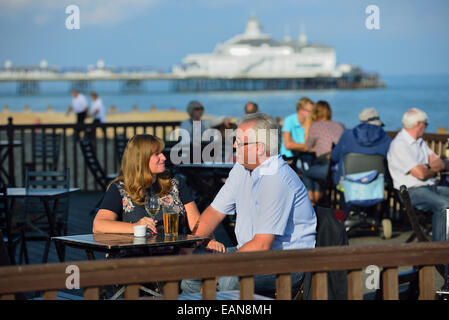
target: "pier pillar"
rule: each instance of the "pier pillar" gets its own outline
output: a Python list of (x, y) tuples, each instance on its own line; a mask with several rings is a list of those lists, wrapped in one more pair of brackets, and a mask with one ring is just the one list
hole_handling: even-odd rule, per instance
[(85, 80), (81, 80), (77, 81), (72, 81), (71, 84), (71, 90), (75, 90), (79, 92), (87, 93), (92, 90), (91, 81)]
[(143, 92), (145, 88), (144, 87), (143, 82), (140, 80), (126, 80), (122, 82), (121, 89), (122, 92), (130, 93), (133, 92)]
[(17, 87), (17, 93), (20, 95), (29, 95), (38, 94), (40, 90), (40, 82), (35, 80), (28, 80), (24, 81), (19, 81)]

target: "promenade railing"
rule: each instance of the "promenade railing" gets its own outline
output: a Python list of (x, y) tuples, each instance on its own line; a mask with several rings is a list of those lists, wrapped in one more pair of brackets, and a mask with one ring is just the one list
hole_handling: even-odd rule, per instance
[[(434, 242), (430, 243), (397, 244), (392, 245), (328, 247), (298, 250), (277, 250), (262, 252), (177, 256), (151, 257), (95, 261), (71, 262), (41, 265), (9, 266), (0, 268), (0, 299), (15, 299), (15, 293), (38, 291), (43, 292), (43, 299), (57, 299), (58, 289), (66, 289), (67, 283), (74, 284), (78, 279), (80, 287), (84, 289), (84, 299), (99, 299), (100, 286), (121, 285), (126, 286), (124, 299), (139, 299), (139, 284), (159, 281), (163, 283), (163, 299), (178, 299), (179, 283), (182, 279), (202, 279), (203, 299), (216, 299), (216, 286), (215, 277), (226, 276), (239, 276), (240, 299), (252, 300), (254, 292), (254, 276), (262, 274), (277, 274), (276, 289), (276, 298), (288, 300), (292, 298), (290, 289), (291, 273), (300, 272), (312, 272), (312, 299), (326, 300), (328, 296), (327, 272), (337, 270), (347, 270), (348, 300), (362, 300), (364, 293), (363, 270), (369, 266), (377, 266), (381, 272), (381, 284), (383, 300), (397, 300), (399, 297), (398, 266), (419, 266), (419, 299), (435, 299), (435, 264), (449, 264), (449, 242)], [(79, 269), (78, 278), (74, 273), (73, 264)]]
[[(14, 125), (11, 117), (6, 126), (0, 126), (0, 140), (10, 142), (8, 157), (1, 164), (9, 176), (1, 178), (12, 185), (24, 186), (25, 163), (34, 163), (32, 148), (33, 137), (38, 133), (45, 133), (51, 135), (61, 134), (60, 151), (57, 169), (71, 168), (71, 187), (78, 187), (85, 191), (103, 191), (97, 183), (85, 163), (77, 138), (77, 132), (84, 135), (88, 132), (95, 132), (94, 146), (99, 162), (106, 173), (117, 173), (120, 165), (116, 148), (116, 138), (124, 135), (129, 138), (138, 133), (147, 133), (155, 135), (167, 141), (170, 133), (179, 126), (180, 121), (170, 122), (140, 122), (112, 123), (92, 125), (88, 124), (84, 125), (66, 124)], [(21, 141), (21, 147), (15, 147), (11, 145), (13, 141)], [(43, 163), (45, 167), (45, 158)]]

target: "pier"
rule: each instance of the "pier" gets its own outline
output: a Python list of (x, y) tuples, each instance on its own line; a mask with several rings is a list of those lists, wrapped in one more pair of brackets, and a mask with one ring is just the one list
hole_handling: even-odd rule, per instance
[(174, 92), (227, 91), (291, 90), (312, 89), (345, 89), (385, 87), (377, 74), (370, 74), (359, 71), (337, 77), (328, 75), (314, 77), (268, 74), (255, 77), (245, 74), (237, 74), (231, 77), (202, 75), (198, 76), (190, 76), (139, 68), (126, 69), (122, 68), (105, 68), (90, 70), (77, 70), (73, 68), (61, 68), (54, 67), (50, 68), (30, 67), (11, 67), (7, 68), (0, 68), (0, 83), (17, 83), (17, 95), (31, 95), (40, 93), (40, 82), (70, 82), (69, 89), (86, 92), (93, 89), (92, 82), (97, 81), (121, 81), (121, 92), (138, 92), (142, 90), (145, 81), (172, 81), (171, 87)]

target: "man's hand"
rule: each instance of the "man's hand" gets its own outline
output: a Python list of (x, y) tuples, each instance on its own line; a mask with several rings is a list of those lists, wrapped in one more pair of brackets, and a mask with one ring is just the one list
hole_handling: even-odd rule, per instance
[(225, 253), (226, 251), (226, 250), (225, 246), (221, 243), (215, 240), (210, 240), (206, 248), (207, 249), (212, 252), (217, 253)]

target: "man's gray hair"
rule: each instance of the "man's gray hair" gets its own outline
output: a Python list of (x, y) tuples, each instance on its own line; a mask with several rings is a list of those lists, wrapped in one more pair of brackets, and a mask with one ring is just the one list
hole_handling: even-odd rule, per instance
[(419, 122), (426, 122), (428, 118), (427, 114), (423, 111), (417, 108), (411, 108), (404, 113), (402, 120), (402, 124), (403, 128), (408, 129), (414, 128), (417, 124)]
[(240, 122), (239, 127), (243, 124), (250, 123), (255, 123), (252, 129), (255, 131), (257, 142), (261, 142), (265, 144), (266, 151), (269, 156), (275, 155), (279, 152), (281, 139), (280, 138), (280, 129), (278, 124), (276, 120), (270, 116), (266, 114), (262, 113), (256, 113), (252, 114), (249, 114), (243, 117), (242, 121)]

